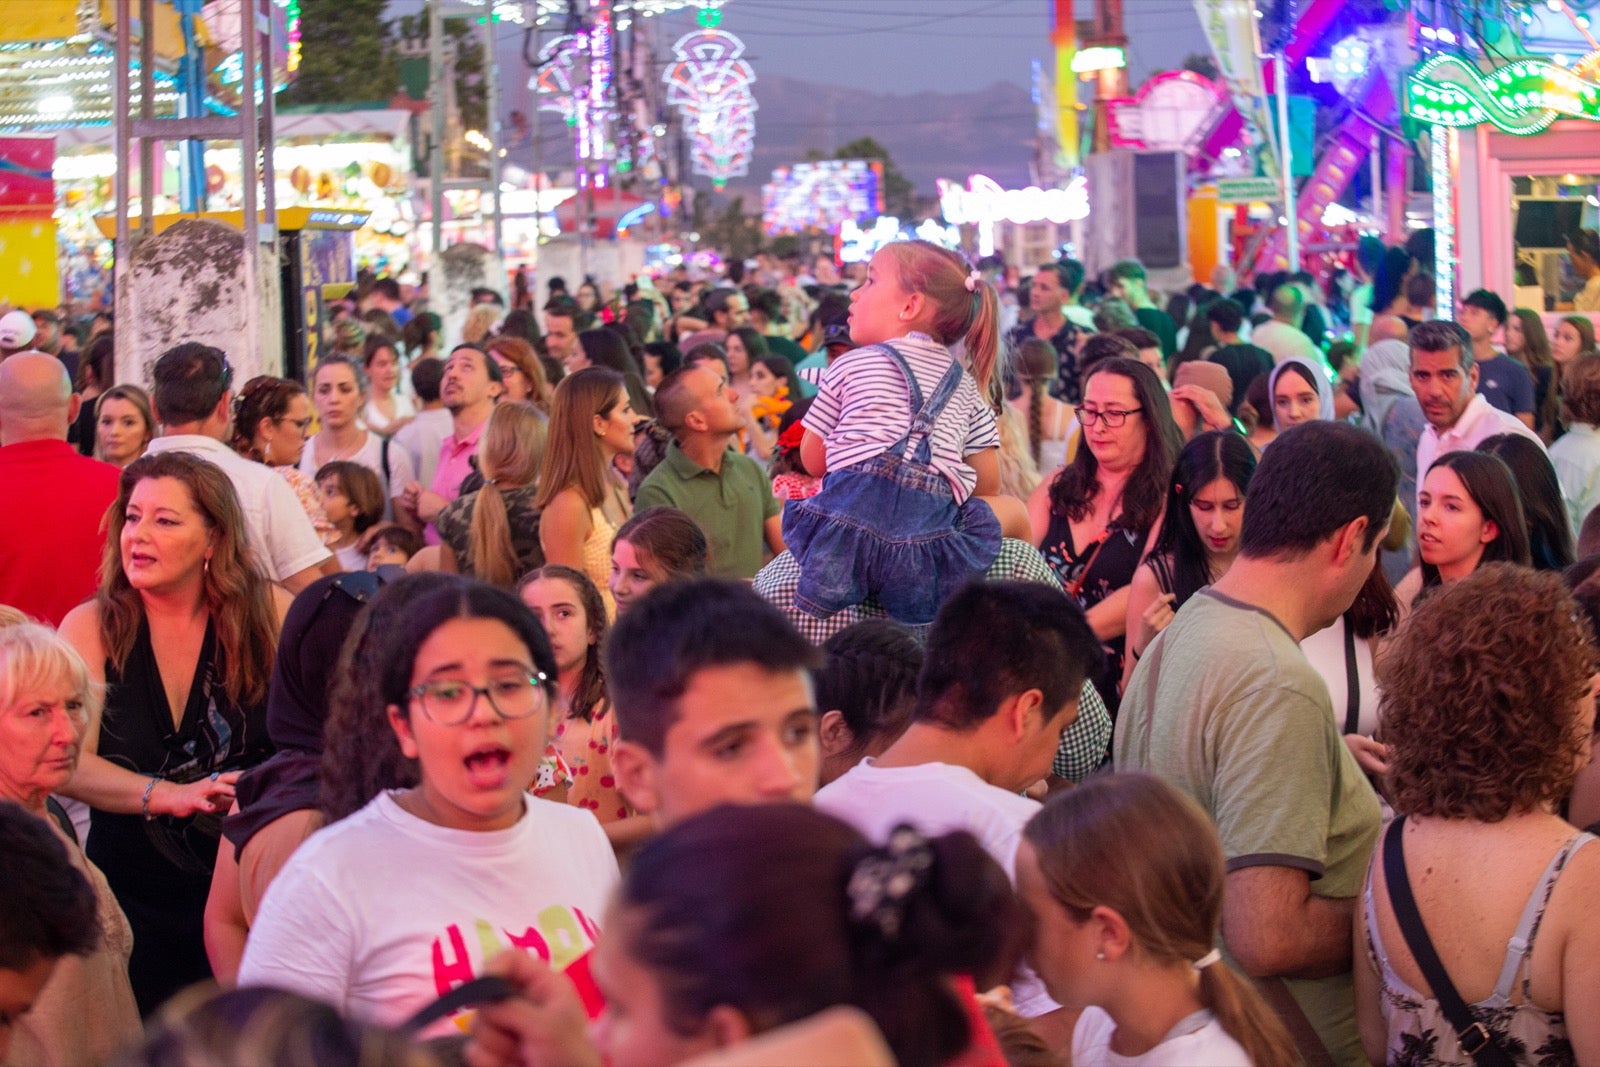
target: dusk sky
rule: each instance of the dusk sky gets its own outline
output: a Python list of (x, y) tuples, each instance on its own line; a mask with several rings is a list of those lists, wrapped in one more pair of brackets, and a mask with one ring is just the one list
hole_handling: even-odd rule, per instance
[[(764, 73), (883, 92), (970, 91), (1001, 81), (1028, 86), (1031, 60), (1051, 61), (1049, 37), (1052, 0), (725, 0), (723, 27), (742, 38), (758, 78)], [(1192, 0), (1124, 0), (1131, 77), (1136, 84), (1151, 72), (1178, 66), (1187, 53), (1206, 49)], [(694, 26), (693, 7), (659, 19), (658, 52), (665, 58), (673, 40)], [(389, 10), (392, 17), (419, 11), (422, 0), (391, 0)], [(1094, 0), (1076, 0), (1079, 19), (1091, 17)], [(521, 33), (507, 26), (503, 34), (509, 46)]]
[[(1051, 0), (729, 0), (724, 9), (723, 28), (741, 37), (758, 78), (763, 72), (872, 90), (900, 93), (973, 90), (1004, 80), (1027, 86), (1032, 59), (1050, 61)], [(1124, 0), (1126, 25), (1130, 38), (1130, 74), (1136, 82), (1152, 71), (1178, 66), (1187, 53), (1206, 47), (1192, 0)], [(675, 30), (693, 25), (692, 11), (663, 19)], [(1091, 16), (1094, 0), (1076, 0), (1079, 19)]]

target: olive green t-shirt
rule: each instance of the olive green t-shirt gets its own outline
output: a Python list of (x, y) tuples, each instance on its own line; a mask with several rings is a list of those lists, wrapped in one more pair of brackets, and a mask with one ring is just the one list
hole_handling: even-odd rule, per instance
[[(1152, 772), (1193, 797), (1216, 822), (1229, 872), (1251, 866), (1278, 866), (1307, 870), (1312, 894), (1329, 898), (1356, 898), (1378, 835), (1381, 814), (1377, 797), (1338, 734), (1326, 685), (1281, 623), (1266, 612), (1205, 589), (1193, 596), (1145, 652), (1123, 697), (1112, 747), (1116, 769)], [(1338, 1064), (1365, 1064), (1355, 1021), (1352, 977), (1349, 971), (1324, 979), (1286, 979), (1286, 984)]]

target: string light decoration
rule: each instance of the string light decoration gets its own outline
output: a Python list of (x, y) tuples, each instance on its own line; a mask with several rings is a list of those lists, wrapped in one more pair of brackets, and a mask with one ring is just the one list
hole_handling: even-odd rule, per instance
[(677, 107), (691, 141), (693, 169), (710, 177), (719, 190), (731, 178), (747, 174), (754, 147), (756, 102), (750, 88), (755, 80), (754, 70), (743, 57), (744, 45), (737, 37), (719, 28), (720, 11), (706, 6), (699, 14), (700, 29), (679, 39), (674, 46), (675, 59), (662, 77), (668, 88), (667, 102)]
[(1473, 64), (1453, 55), (1439, 55), (1423, 63), (1407, 81), (1405, 109), (1411, 116), (1438, 126), (1469, 127), (1487, 122), (1510, 134), (1533, 135), (1548, 129), (1558, 118), (1567, 117), (1600, 121), (1600, 52), (1595, 52), (1570, 69), (1541, 59), (1521, 58), (1487, 72), (1480, 72)]

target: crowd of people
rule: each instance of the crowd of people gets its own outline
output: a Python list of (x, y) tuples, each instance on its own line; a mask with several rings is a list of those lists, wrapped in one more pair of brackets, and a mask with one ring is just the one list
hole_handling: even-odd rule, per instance
[(644, 277), (609, 293), (592, 279), (478, 291), (458, 338), (394, 279), (369, 279), (330, 316), (325, 352), (305, 378), (235, 381), (226, 350), (195, 341), (170, 347), (139, 384), (116, 383), (111, 331), (97, 331), (75, 367), (25, 340), (0, 366), (0, 639), (0, 1063), (465, 1063), (474, 1067), (703, 1064), (1578, 1064), (1599, 1061), (1600, 929), (1587, 907), (1600, 883), (1600, 776), (1590, 761), (1600, 680), (1600, 360), (1589, 315), (1548, 318), (1482, 289), (1435, 310), (1424, 234), (1396, 249), (1366, 238), (1328, 291), (1309, 274), (1265, 274), (1244, 290), (1225, 272), (1165, 299), (1135, 260), (1093, 276), (1066, 258), (1023, 278), (920, 240), (889, 244), (842, 280), (831, 260), (736, 263), (729, 278)]

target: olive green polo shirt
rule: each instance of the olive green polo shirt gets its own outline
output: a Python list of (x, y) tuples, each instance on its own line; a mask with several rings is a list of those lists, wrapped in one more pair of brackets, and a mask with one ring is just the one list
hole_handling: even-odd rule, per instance
[(774, 496), (767, 475), (756, 461), (730, 448), (724, 456), (720, 473), (702, 466), (686, 455), (674, 440), (662, 462), (643, 480), (635, 501), (636, 510), (657, 504), (677, 508), (693, 519), (705, 535), (709, 550), (708, 573), (718, 577), (752, 579), (764, 563), (765, 521), (781, 513), (781, 504)]

